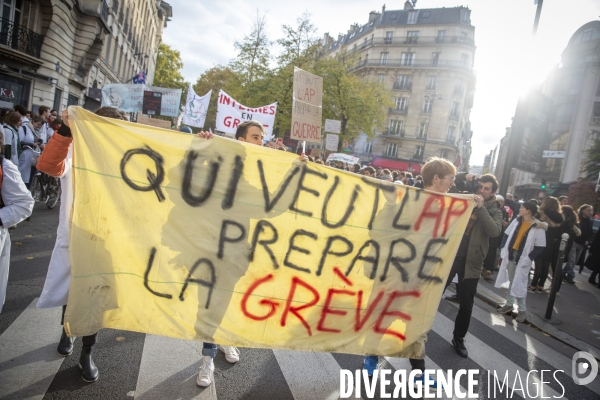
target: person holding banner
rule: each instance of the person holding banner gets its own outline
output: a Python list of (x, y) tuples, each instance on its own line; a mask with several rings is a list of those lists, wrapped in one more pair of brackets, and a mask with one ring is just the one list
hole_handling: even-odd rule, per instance
[[(204, 342), (202, 352), (203, 359), (196, 382), (199, 387), (206, 387), (210, 386), (214, 378), (214, 358), (217, 354), (217, 349), (221, 349), (224, 352), (226, 360), (230, 363), (238, 363), (240, 354), (239, 349), (233, 346), (218, 345), (214, 343)], [(235, 136), (236, 140), (255, 145), (262, 146), (266, 131), (263, 125), (259, 121), (251, 120), (244, 122), (238, 126)], [(204, 139), (210, 139), (214, 137), (213, 132), (200, 131), (197, 136)], [(300, 161), (305, 162), (309, 160), (303, 152), (300, 157)], [(221, 298), (221, 303), (227, 305), (229, 301)], [(239, 193), (245, 191), (238, 189)], [(199, 311), (199, 320), (201, 315)], [(234, 281), (229, 283), (235, 284)]]
[[(51, 138), (38, 160), (37, 169), (53, 177), (60, 177), (61, 189), (61, 203), (56, 242), (52, 254), (44, 286), (36, 307), (41, 308), (47, 308), (62, 307), (61, 325), (63, 325), (71, 279), (69, 246), (71, 228), (69, 219), (73, 202), (72, 157), (73, 140), (68, 118), (68, 109), (62, 112), (63, 124)], [(98, 370), (92, 358), (92, 349), (97, 339), (97, 333), (82, 338), (83, 346), (80, 357), (79, 364), (82, 379), (88, 383), (95, 382), (99, 376)], [(58, 353), (64, 357), (71, 355), (73, 351), (75, 337), (69, 337), (63, 326), (62, 334), (57, 349)], [(123, 115), (114, 107), (102, 107), (96, 111), (96, 115), (117, 119), (124, 119)]]
[[(436, 157), (431, 157), (422, 167), (422, 174), (425, 190), (440, 193), (447, 193), (450, 188), (454, 186), (454, 177), (456, 173), (456, 167), (451, 163), (444, 159)], [(425, 369), (425, 344), (427, 340), (427, 334), (424, 334), (419, 340), (422, 344), (422, 357), (409, 359), (411, 366), (413, 370), (419, 370), (423, 373), (416, 379), (424, 383), (425, 379), (424, 373)], [(374, 371), (377, 367), (378, 361), (378, 356), (366, 356), (364, 360), (364, 368), (371, 377)], [(437, 382), (430, 378), (431, 383), (429, 387), (437, 388)], [(369, 168), (374, 171), (372, 167), (366, 167)]]

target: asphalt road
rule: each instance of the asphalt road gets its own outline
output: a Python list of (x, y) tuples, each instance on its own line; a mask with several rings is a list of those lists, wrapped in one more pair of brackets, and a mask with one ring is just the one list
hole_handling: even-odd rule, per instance
[[(228, 364), (221, 353), (215, 359), (215, 384), (210, 388), (203, 390), (194, 385), (200, 358), (200, 344), (125, 331), (101, 330), (94, 351), (94, 359), (100, 370), (100, 380), (90, 385), (81, 380), (77, 363), (82, 341), (77, 340), (73, 355), (64, 359), (58, 358), (54, 349), (59, 337), (60, 313), (56, 313), (55, 338), (45, 337), (49, 344), (27, 354), (28, 359), (36, 358), (36, 351), (46, 352), (37, 365), (47, 369), (47, 364), (56, 363), (56, 370), (52, 370), (46, 385), (34, 376), (21, 389), (10, 392), (14, 381), (1, 381), (18, 363), (27, 364), (18, 357), (3, 360), (0, 354), (0, 398), (25, 398), (35, 392), (33, 398), (56, 399), (127, 399), (136, 398), (159, 399), (326, 399), (339, 398), (339, 369), (353, 370), (362, 368), (362, 356), (333, 353), (307, 353), (260, 349), (241, 349), (241, 362), (234, 365)], [(547, 387), (560, 396), (564, 386), (564, 399), (600, 399), (600, 377), (587, 387), (575, 385), (572, 381), (570, 360), (576, 350), (525, 324), (517, 324), (512, 318), (499, 315), (491, 306), (477, 300), (467, 342), (471, 357), (466, 359), (459, 358), (450, 344), (453, 322), (457, 312), (457, 306), (442, 299), (427, 345), (427, 368), (454, 369), (480, 369), (478, 398), (510, 398), (507, 394), (492, 396), (488, 392), (488, 371), (496, 371), (500, 377), (509, 372), (511, 388), (515, 383), (515, 371), (546, 370), (556, 372), (560, 384), (546, 374)], [(11, 234), (13, 245), (7, 297), (0, 319), (0, 347), (0, 353), (13, 346), (22, 345), (35, 347), (35, 343), (21, 343), (10, 327), (21, 322), (25, 328), (24, 337), (33, 337), (33, 342), (43, 339), (35, 334), (48, 330), (36, 318), (26, 316), (34, 312), (44, 316), (49, 310), (35, 310), (32, 305), (41, 292), (55, 239), (59, 209), (47, 210), (44, 204), (37, 203), (30, 221), (21, 223)], [(408, 361), (403, 359), (382, 359), (379, 367), (394, 370), (409, 368)], [(374, 398), (381, 398), (378, 384)], [(518, 389), (513, 396), (523, 397)], [(363, 384), (362, 397), (367, 398)], [(2, 397), (2, 392), (11, 394)]]

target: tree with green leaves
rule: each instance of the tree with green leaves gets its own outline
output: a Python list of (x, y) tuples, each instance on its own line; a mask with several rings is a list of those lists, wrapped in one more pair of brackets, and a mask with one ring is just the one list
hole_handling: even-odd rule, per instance
[(231, 62), (229, 68), (241, 77), (243, 86), (248, 86), (258, 80), (265, 78), (270, 73), (269, 65), (271, 58), (269, 47), (271, 43), (267, 37), (265, 15), (260, 16), (257, 12), (256, 20), (249, 35), (244, 37), (240, 43), (236, 41), (234, 45), (238, 53), (237, 57)]
[(184, 64), (182, 63), (180, 52), (171, 48), (169, 45), (162, 43), (159, 45), (154, 78), (153, 86), (176, 89), (182, 89), (181, 104), (184, 105), (187, 94), (187, 89), (189, 85), (185, 80), (181, 74), (181, 70)]
[(591, 147), (585, 151), (585, 160), (582, 166), (582, 171), (584, 175), (585, 180), (597, 181), (600, 171), (600, 139), (596, 139)]

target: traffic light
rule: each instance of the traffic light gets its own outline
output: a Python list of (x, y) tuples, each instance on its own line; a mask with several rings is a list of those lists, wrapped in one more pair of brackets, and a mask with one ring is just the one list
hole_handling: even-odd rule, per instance
[(542, 179), (541, 184), (541, 189), (546, 189), (547, 185), (547, 181), (546, 179)]

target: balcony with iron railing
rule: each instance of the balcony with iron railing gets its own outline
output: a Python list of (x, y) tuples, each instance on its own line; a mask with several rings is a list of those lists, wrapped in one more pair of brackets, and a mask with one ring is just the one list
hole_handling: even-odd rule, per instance
[(108, 22), (109, 12), (109, 6), (106, 0), (103, 0), (101, 4), (100, 13), (100, 14), (102, 18), (105, 22)]
[(387, 128), (382, 132), (382, 136), (384, 137), (397, 138), (403, 138), (404, 136), (404, 129), (393, 129)]
[(394, 107), (389, 108), (388, 113), (389, 114), (402, 115), (406, 115), (408, 107), (404, 106), (406, 107), (401, 108), (397, 107), (394, 108)]
[(4, 18), (0, 18), (0, 45), (3, 45), (36, 58), (40, 58), (40, 53), (44, 37), (39, 34), (16, 24), (12, 21)]
[(123, 10), (122, 8), (119, 12), (118, 19), (119, 24), (121, 24), (122, 26), (124, 19), (124, 15)]
[(411, 91), (412, 89), (412, 82), (405, 83), (395, 82), (394, 81), (393, 88), (394, 90)]
[(463, 70), (472, 72), (471, 66), (460, 61), (450, 60), (433, 60), (429, 59), (425, 60), (387, 59), (383, 60), (371, 60), (364, 60), (357, 63), (355, 67), (351, 68), (351, 70), (355, 70), (367, 67), (378, 67), (409, 68), (431, 68), (452, 69)]
[(391, 38), (387, 37), (369, 39), (361, 43), (356, 43), (356, 47), (347, 51), (349, 52), (363, 50), (372, 46), (386, 46), (393, 45), (397, 46), (412, 45), (438, 45), (442, 44), (455, 45), (461, 45), (471, 47), (475, 47), (474, 39), (457, 36), (447, 36), (443, 37), (433, 36), (407, 36), (405, 37), (395, 37)]

